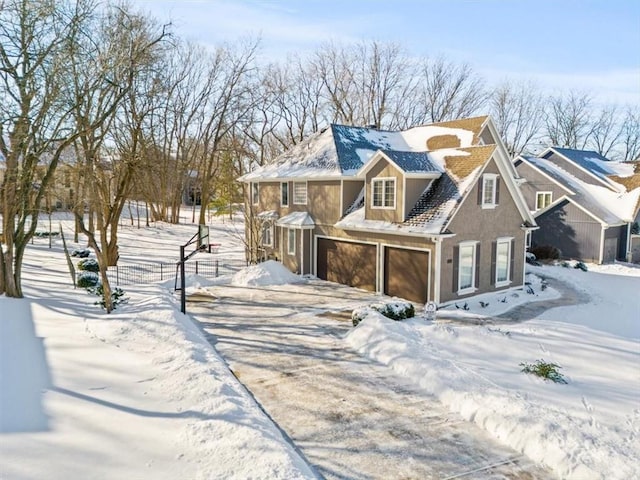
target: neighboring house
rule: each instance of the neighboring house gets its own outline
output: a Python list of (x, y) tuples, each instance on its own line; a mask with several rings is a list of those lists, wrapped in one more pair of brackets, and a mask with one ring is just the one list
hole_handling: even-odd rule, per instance
[(540, 228), (532, 233), (530, 241), (532, 246), (552, 245), (560, 249), (562, 258), (569, 258), (598, 263), (611, 262), (615, 260), (634, 260), (634, 245), (640, 242), (633, 239), (634, 224), (640, 220), (640, 170), (638, 162), (623, 163), (610, 161), (596, 152), (550, 147), (536, 157), (520, 156), (513, 161), (516, 169), (525, 180), (521, 185), (522, 192)]
[(478, 117), (423, 126), (397, 132), (334, 124), (294, 147), (271, 163), (241, 177), (248, 187), (248, 211), (253, 211), (262, 228), (261, 244), (267, 257), (276, 259), (295, 272), (419, 302), (434, 301), (440, 304), (477, 294), (521, 286), (524, 281), (525, 239), (536, 224), (516, 184), (516, 172), (490, 118)]

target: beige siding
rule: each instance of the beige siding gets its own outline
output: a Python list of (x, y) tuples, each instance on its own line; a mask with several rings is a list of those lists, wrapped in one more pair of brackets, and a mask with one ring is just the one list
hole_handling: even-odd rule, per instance
[[(491, 282), (492, 278), (492, 256), (493, 242), (499, 237), (512, 237), (514, 241), (514, 248), (513, 252), (514, 266), (510, 287), (521, 285), (523, 278), (525, 243), (525, 234), (521, 227), (523, 221), (514, 201), (508, 191), (503, 178), (500, 182), (499, 205), (493, 209), (483, 209), (477, 203), (479, 183), (477, 183), (466, 198), (450, 224), (449, 229), (456, 236), (444, 240), (442, 247), (441, 292), (440, 302), (445, 302), (461, 298), (454, 290), (454, 275), (458, 277), (453, 267), (457, 262), (454, 258), (454, 248), (463, 241), (475, 241), (480, 242), (480, 259), (479, 282), (473, 295), (497, 290)], [(493, 159), (487, 166), (485, 173), (499, 173)]]
[(316, 223), (321, 224), (335, 224), (342, 216), (340, 208), (341, 194), (341, 181), (325, 181), (323, 182), (308, 182), (307, 192), (308, 196), (307, 206), (302, 209), (308, 212)]
[(342, 189), (342, 208), (341, 217), (345, 214), (348, 208), (353, 204), (360, 193), (364, 185), (364, 182), (360, 180), (354, 181), (344, 181)]
[(405, 216), (404, 221), (409, 214), (409, 213), (423, 193), (431, 181), (431, 179), (419, 179), (407, 178), (405, 185)]
[[(403, 174), (394, 166), (385, 160), (380, 160), (367, 172), (366, 179), (365, 208), (365, 218), (371, 220), (377, 220), (393, 222), (400, 222), (404, 221), (403, 214), (403, 205), (402, 201), (404, 193), (403, 188)], [(377, 208), (372, 208), (372, 180), (376, 178), (395, 178), (395, 209)]]

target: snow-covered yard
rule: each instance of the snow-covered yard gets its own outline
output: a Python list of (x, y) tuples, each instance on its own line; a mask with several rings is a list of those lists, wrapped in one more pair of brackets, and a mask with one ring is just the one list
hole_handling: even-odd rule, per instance
[[(106, 317), (83, 289), (72, 289), (59, 239), (49, 251), (47, 240), (39, 239), (27, 250), (24, 273), (25, 300), (0, 298), (0, 479), (113, 478), (315, 478), (315, 474), (236, 380), (188, 317), (180, 314), (174, 293), (161, 284), (124, 287), (130, 302)], [(523, 292), (503, 303), (500, 298), (486, 300), (487, 308), (478, 307), (479, 299), (469, 303), (469, 310), (447, 309), (447, 320), (430, 323), (420, 318), (396, 323), (372, 314), (343, 340), (366, 356), (386, 364), (440, 399), (450, 409), (479, 425), (499, 441), (552, 468), (560, 478), (589, 479), (640, 478), (640, 327), (640, 269), (622, 265), (591, 267), (589, 272), (559, 267), (534, 267), (532, 279), (557, 278), (573, 285), (589, 303), (549, 310), (538, 318), (518, 324), (501, 320), (483, 321), (483, 317), (536, 297)], [(122, 228), (121, 262), (176, 260), (179, 245), (195, 234), (195, 226), (157, 224), (148, 229)], [(236, 236), (242, 230), (242, 222), (214, 221), (211, 232), (225, 258), (242, 257), (242, 248)], [(555, 384), (521, 372), (520, 363), (540, 360), (557, 363), (569, 384)], [(235, 282), (261, 282), (261, 271), (239, 274)], [(537, 290), (538, 300), (552, 299), (558, 292)], [(208, 282), (193, 277), (191, 290), (201, 290)]]

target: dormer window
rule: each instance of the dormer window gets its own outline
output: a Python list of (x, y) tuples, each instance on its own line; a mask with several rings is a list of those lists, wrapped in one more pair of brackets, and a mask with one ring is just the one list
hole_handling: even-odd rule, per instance
[(482, 208), (495, 208), (498, 203), (498, 190), (499, 186), (498, 184), (499, 180), (497, 174), (493, 174), (487, 173), (482, 176), (481, 203)]
[(395, 178), (378, 178), (372, 180), (372, 208), (393, 209), (395, 208)]

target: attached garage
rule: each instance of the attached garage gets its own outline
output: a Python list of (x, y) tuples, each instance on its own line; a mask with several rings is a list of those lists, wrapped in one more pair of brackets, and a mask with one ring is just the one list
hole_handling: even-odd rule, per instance
[(384, 293), (391, 296), (396, 296), (411, 301), (419, 303), (426, 303), (428, 299), (429, 275), (429, 251), (423, 251), (391, 247), (385, 247), (384, 252)]
[(377, 246), (372, 244), (368, 244), (342, 241), (324, 238), (317, 238), (317, 274), (318, 278), (355, 287), (372, 291), (376, 291), (376, 280)]

